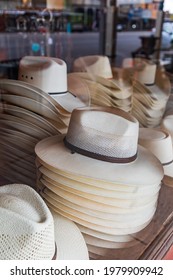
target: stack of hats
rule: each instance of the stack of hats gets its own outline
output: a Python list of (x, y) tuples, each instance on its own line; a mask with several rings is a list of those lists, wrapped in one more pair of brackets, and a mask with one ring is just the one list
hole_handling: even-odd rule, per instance
[(140, 128), (139, 131), (139, 144), (151, 151), (160, 161), (162, 165), (164, 170), (164, 174), (163, 183), (166, 185), (173, 187), (173, 148), (171, 135), (167, 131), (162, 128)]
[(74, 60), (72, 71), (73, 69), (73, 73), (68, 74), (68, 77), (76, 75), (80, 81), (81, 78), (85, 81), (90, 91), (90, 101), (92, 105), (101, 106), (106, 106), (119, 108), (127, 112), (130, 112), (132, 105), (132, 85), (129, 81), (128, 76), (114, 77), (109, 60), (107, 56), (100, 56), (94, 55), (92, 56), (88, 56), (80, 57)]
[(66, 135), (55, 136), (49, 137), (37, 143), (35, 150), (37, 157), (36, 161), (37, 165), (37, 184), (38, 190), (49, 207), (58, 213), (76, 222), (78, 226), (83, 234), (91, 254), (104, 255), (105, 250), (109, 248), (126, 248), (135, 244), (137, 239), (136, 234), (148, 225), (152, 219), (156, 210), (159, 192), (163, 175), (163, 167), (157, 158), (150, 152), (146, 149), (137, 145), (139, 126), (138, 122), (133, 116), (119, 109), (104, 107), (96, 107), (92, 108), (81, 108), (73, 110), (68, 130)]
[(61, 134), (66, 132), (69, 122), (71, 113), (74, 108), (86, 106), (84, 101), (67, 91), (67, 70), (66, 63), (59, 59), (44, 57), (25, 57), (20, 61), (19, 72), (19, 80), (1, 79), (0, 84), (1, 95), (0, 116), (1, 149), (0, 154), (1, 161), (0, 163), (1, 169), (0, 173), (10, 181), (18, 183), (27, 183), (32, 186), (35, 186), (36, 175), (35, 166), (35, 159), (34, 148), (36, 143), (42, 139), (49, 136)]
[(0, 187), (0, 230), (1, 234), (0, 251), (0, 259), (3, 260), (88, 260), (89, 257), (87, 247), (84, 239), (78, 227), (70, 220), (49, 209), (39, 194), (28, 185), (20, 184), (8, 184)]
[(134, 93), (133, 94), (133, 105), (131, 113), (137, 118), (139, 122), (142, 127), (148, 127), (152, 128), (160, 125), (162, 118), (164, 114), (171, 90), (171, 87), (169, 79), (166, 75), (165, 70), (161, 67), (156, 67), (156, 64), (149, 61), (142, 60), (141, 63), (136, 66), (137, 70), (133, 76), (134, 81), (133, 86)]

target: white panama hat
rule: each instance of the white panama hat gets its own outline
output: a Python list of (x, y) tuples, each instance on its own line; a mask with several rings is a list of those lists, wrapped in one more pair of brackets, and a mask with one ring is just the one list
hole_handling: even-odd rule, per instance
[(71, 221), (52, 211), (51, 213), (44, 201), (37, 192), (27, 185), (17, 184), (12, 184), (8, 185), (0, 186), (0, 230), (1, 234), (0, 251), (0, 260), (13, 260), (42, 259), (49, 260), (53, 259), (60, 260), (67, 260), (74, 259), (78, 260), (83, 259), (88, 259), (88, 251), (82, 235), (77, 226)]
[(87, 72), (92, 76), (93, 74), (101, 77), (109, 79), (113, 77), (113, 76), (109, 59), (107, 56), (99, 55), (89, 55), (91, 56), (86, 56), (80, 57), (74, 60), (73, 65), (73, 72)]
[(173, 150), (172, 139), (169, 133), (163, 129), (161, 128), (157, 128), (153, 129), (149, 128), (140, 128), (139, 131), (139, 144), (150, 150), (160, 161), (162, 163), (164, 171), (164, 175), (163, 182), (168, 185), (173, 187)]
[(60, 171), (70, 174), (92, 179), (120, 184), (135, 185), (151, 185), (155, 184), (158, 186), (163, 176), (163, 169), (158, 159), (150, 152), (144, 148), (137, 145), (138, 141), (138, 123), (136, 119), (129, 114), (120, 110), (114, 108), (98, 107), (93, 108), (80, 108), (73, 110), (70, 122), (66, 136), (65, 135), (49, 137), (42, 140), (36, 144), (35, 149), (36, 154), (42, 164), (50, 167), (52, 171)]
[[(73, 93), (73, 94), (68, 91), (67, 72), (67, 67), (66, 62), (58, 58), (50, 57), (38, 56), (24, 56), (20, 61), (19, 65), (19, 69), (18, 80), (23, 81), (32, 85), (40, 89), (49, 95), (63, 108), (67, 111), (71, 113), (74, 108), (79, 107), (83, 107), (87, 105), (84, 102)], [(89, 99), (84, 97), (85, 101)]]

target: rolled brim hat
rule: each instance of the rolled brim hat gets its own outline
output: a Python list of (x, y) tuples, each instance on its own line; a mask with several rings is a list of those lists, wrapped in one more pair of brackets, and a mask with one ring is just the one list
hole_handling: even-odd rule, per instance
[(169, 132), (162, 128), (140, 128), (139, 131), (139, 144), (146, 148), (154, 154), (160, 161), (163, 167), (164, 171), (164, 176), (163, 181), (166, 185), (173, 186), (173, 148), (171, 134), (170, 136)]

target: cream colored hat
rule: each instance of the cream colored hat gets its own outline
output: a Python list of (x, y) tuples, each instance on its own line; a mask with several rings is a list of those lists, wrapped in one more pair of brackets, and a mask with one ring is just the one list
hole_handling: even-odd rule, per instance
[(81, 233), (76, 225), (71, 221), (63, 217), (56, 213), (50, 211), (43, 200), (37, 192), (27, 185), (17, 184), (13, 184), (9, 185), (1, 186), (0, 191), (0, 230), (1, 234), (0, 251), (0, 260), (17, 260), (42, 259), (49, 260), (53, 259), (62, 260), (77, 259), (75, 260), (84, 259), (88, 259), (88, 253), (86, 245)]
[(92, 55), (90, 56), (86, 56), (80, 57), (74, 60), (73, 65), (73, 72), (87, 72), (91, 75), (94, 75), (92, 74), (108, 79), (113, 78), (113, 76), (109, 59), (107, 56), (97, 55)]
[(73, 111), (66, 136), (62, 135), (47, 138), (36, 144), (35, 151), (37, 156), (42, 164), (51, 168), (51, 170), (57, 172), (58, 169), (61, 174), (66, 173), (103, 181), (129, 185), (159, 185), (163, 175), (163, 169), (159, 161), (149, 152), (144, 148), (138, 146), (138, 123), (136, 119), (129, 114), (120, 110), (113, 108), (106, 108), (98, 107), (96, 108), (79, 108)]
[(156, 70), (157, 68), (156, 64), (148, 60), (141, 60), (140, 62), (136, 63), (136, 70), (139, 70), (137, 71), (136, 72), (136, 76), (137, 80), (138, 80), (143, 84), (150, 85), (155, 83)]
[(162, 119), (161, 125), (162, 129), (163, 129), (169, 133), (172, 139), (173, 142), (173, 115), (171, 114), (166, 116)]
[(166, 184), (172, 185), (173, 186), (171, 183), (173, 183), (173, 150), (172, 141), (171, 137), (169, 133), (160, 128), (153, 129), (149, 128), (140, 128), (139, 131), (139, 144), (150, 150), (155, 156), (159, 159), (163, 166), (165, 175), (163, 181)]
[(40, 89), (48, 94), (60, 104), (64, 109), (70, 112), (77, 107), (82, 107), (86, 105), (78, 98), (69, 92), (68, 93), (67, 72), (67, 67), (66, 63), (62, 60), (58, 58), (48, 57), (38, 56), (40, 57), (34, 56), (26, 56), (20, 59), (18, 80), (31, 84)]

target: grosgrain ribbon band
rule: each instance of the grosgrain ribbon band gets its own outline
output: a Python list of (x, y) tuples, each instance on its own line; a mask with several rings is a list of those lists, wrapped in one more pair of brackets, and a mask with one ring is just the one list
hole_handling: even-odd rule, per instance
[(163, 166), (166, 166), (171, 164), (172, 162), (173, 164), (173, 160), (171, 161), (166, 163), (162, 163)]
[(133, 162), (137, 157), (137, 152), (134, 156), (126, 158), (120, 158), (107, 156), (91, 152), (80, 148), (73, 145), (66, 140), (66, 136), (63, 140), (66, 147), (71, 150), (72, 153), (76, 153), (75, 152), (91, 158), (97, 159), (103, 161), (114, 163), (126, 163)]

